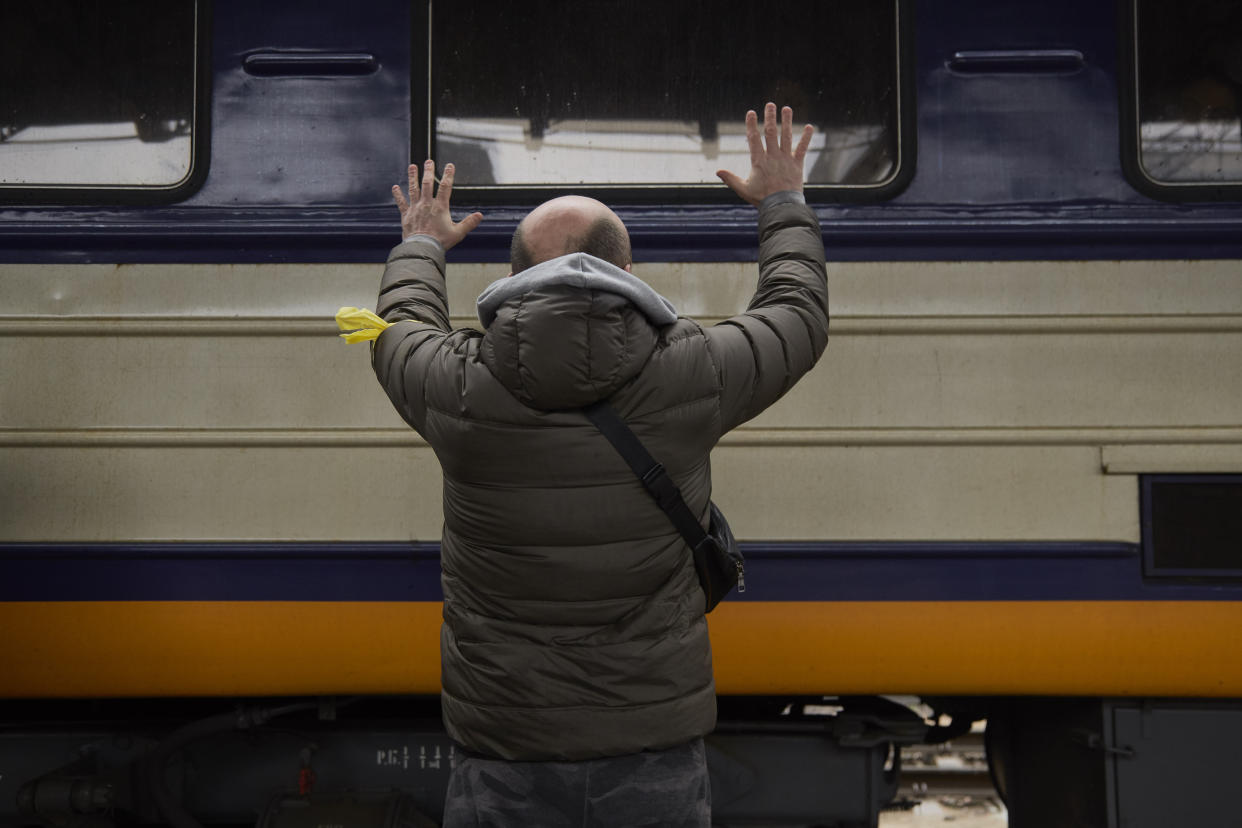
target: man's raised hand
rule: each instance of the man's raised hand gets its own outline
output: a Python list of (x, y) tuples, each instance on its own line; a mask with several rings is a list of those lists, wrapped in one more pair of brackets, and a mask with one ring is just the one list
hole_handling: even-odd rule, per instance
[(433, 237), (447, 250), (457, 244), (483, 220), (483, 215), (478, 212), (472, 213), (459, 222), (452, 221), (450, 209), (450, 200), (455, 169), (453, 163), (446, 164), (438, 190), (433, 193), (435, 177), (435, 162), (429, 158), (423, 165), (421, 186), (419, 180), (419, 165), (411, 164), (408, 169), (408, 186), (410, 197), (408, 201), (399, 184), (392, 187), (394, 200), (400, 210), (403, 238), (408, 238), (412, 235), (423, 234)]
[(767, 195), (786, 190), (803, 191), (803, 163), (814, 129), (809, 123), (804, 127), (797, 147), (792, 146), (792, 109), (787, 106), (781, 109), (781, 121), (778, 132), (775, 103), (767, 103), (764, 110), (763, 138), (761, 139), (757, 116), (753, 110), (746, 112), (747, 138), (750, 152), (751, 168), (748, 178), (744, 180), (727, 170), (718, 170), (717, 174), (725, 184), (747, 202), (757, 207)]

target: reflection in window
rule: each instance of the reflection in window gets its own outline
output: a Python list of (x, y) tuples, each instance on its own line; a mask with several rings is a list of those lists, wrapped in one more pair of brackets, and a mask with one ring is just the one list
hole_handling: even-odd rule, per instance
[(878, 0), (846, 0), (795, 5), (730, 2), (726, 0), (594, 0), (588, 3), (540, 2), (501, 4), (466, 0), (436, 5), (431, 40), (433, 63), (430, 100), (435, 157), (456, 162), (459, 185), (516, 187), (546, 185), (631, 186), (717, 185), (716, 168), (746, 170), (749, 164), (742, 115), (769, 100), (793, 106), (798, 125), (810, 120), (818, 129), (807, 159), (808, 183), (838, 187), (878, 187), (894, 179), (899, 165), (897, 3)]
[(37, 3), (5, 3), (0, 6), (0, 137), (0, 186), (35, 187), (171, 188), (185, 181), (191, 173), (195, 75), (195, 4), (189, 0), (128, 0), (124, 2), (84, 2), (80, 0), (41, 0)]
[(1141, 165), (1147, 176), (1157, 182), (1171, 184), (1242, 182), (1242, 4), (1234, 0), (1182, 0), (1176, 4), (1163, 0), (1137, 0), (1137, 84)]

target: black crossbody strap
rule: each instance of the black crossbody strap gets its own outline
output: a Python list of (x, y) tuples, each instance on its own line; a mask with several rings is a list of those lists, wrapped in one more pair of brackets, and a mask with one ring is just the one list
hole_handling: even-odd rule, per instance
[(648, 452), (639, 439), (607, 402), (601, 401), (584, 407), (584, 413), (613, 446), (630, 467), (691, 548), (697, 550), (702, 543), (707, 540), (708, 535), (685, 502), (679, 490), (666, 471)]

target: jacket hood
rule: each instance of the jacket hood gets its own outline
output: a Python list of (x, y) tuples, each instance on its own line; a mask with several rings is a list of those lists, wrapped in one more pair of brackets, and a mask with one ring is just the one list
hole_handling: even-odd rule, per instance
[(642, 369), (659, 338), (657, 328), (677, 321), (675, 307), (644, 282), (624, 270), (588, 254), (574, 253), (544, 262), (517, 275), (496, 281), (478, 297), (478, 315), (486, 330), (479, 356), (495, 377), (524, 404), (543, 410), (577, 408), (607, 397)]
[(497, 310), (504, 302), (544, 286), (563, 285), (610, 292), (627, 298), (657, 326), (668, 325), (677, 320), (677, 312), (672, 304), (639, 278), (627, 271), (592, 255), (584, 253), (572, 253), (540, 263), (518, 274), (495, 281), (482, 292), (476, 301), (478, 317), (485, 328), (491, 325)]

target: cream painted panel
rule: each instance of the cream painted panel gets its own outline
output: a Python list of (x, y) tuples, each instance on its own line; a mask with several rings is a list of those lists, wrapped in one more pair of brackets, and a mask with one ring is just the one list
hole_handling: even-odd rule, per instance
[[(0, 540), (226, 539), (435, 540), (442, 526), (440, 472), (433, 454), (425, 448), (377, 449), (235, 448), (187, 449), (60, 448), (0, 449)], [(1098, 451), (1089, 447), (971, 447), (873, 448), (722, 447), (713, 453), (715, 496), (741, 538), (771, 540), (1138, 540), (1136, 478), (1101, 475)]]
[(942, 427), (1236, 426), (1242, 424), (1242, 338), (1241, 330), (1227, 333), (953, 334), (908, 335), (899, 333), (835, 336), (814, 372), (783, 401), (753, 422), (762, 427), (826, 426), (855, 428)]
[[(822, 363), (782, 401), (751, 424), (763, 428), (952, 428), (1225, 427), (1242, 425), (1242, 331), (1227, 333), (973, 334), (850, 334), (833, 337)], [(321, 336), (62, 336), (0, 336), (0, 428), (397, 428), (403, 426), (375, 381), (366, 345), (347, 346), (328, 330)]]
[[(827, 269), (833, 317), (885, 318), (889, 317), (1060, 316), (1130, 316), (1195, 314), (1242, 315), (1242, 265), (1232, 260), (1215, 261), (963, 262), (829, 262)], [(755, 263), (637, 263), (633, 271), (672, 302), (682, 314), (704, 319), (720, 319), (744, 310), (753, 295), (758, 273)], [(490, 282), (507, 274), (505, 265), (450, 264), (448, 270), (450, 309), (462, 324), (472, 324), (475, 298)], [(372, 269), (354, 276), (365, 303), (374, 299), (364, 293), (378, 285), (379, 271)]]
[(1102, 450), (1102, 466), (1108, 474), (1213, 473), (1242, 474), (1242, 441), (1231, 444), (1219, 445), (1161, 445), (1157, 444), (1105, 445)]
[(0, 448), (0, 541), (280, 539), (335, 540), (438, 540), (441, 532), (441, 473), (433, 453), (427, 448), (379, 449), (219, 448), (206, 449)]
[[(1133, 442), (1187, 439), (1211, 427), (1223, 447), (1162, 445), (1159, 464), (1171, 470), (1194, 470), (1196, 459), (1227, 456), (1242, 420), (1242, 280), (1237, 262), (832, 264), (830, 268), (836, 324), (825, 361), (752, 428), (807, 430), (807, 445), (732, 442), (715, 452), (716, 492), (743, 537), (758, 539), (1138, 539), (1136, 478), (1103, 474), (1098, 444), (1114, 443), (1106, 429), (1166, 429), (1178, 434), (1129, 436)], [(390, 436), (405, 428), (374, 381), (364, 346), (346, 346), (335, 337), (330, 317), (341, 304), (372, 306), (382, 265), (0, 266), (0, 428), (11, 432), (0, 444), (0, 539), (435, 539), (440, 533), (439, 469), (427, 448), (325, 448), (219, 445), (209, 448), (56, 447), (56, 429), (167, 429), (171, 442), (204, 429), (382, 429)], [(754, 280), (754, 265), (641, 265), (638, 271), (689, 314), (719, 318), (744, 307)], [(479, 289), (508, 270), (502, 265), (450, 265), (450, 297), (465, 324)], [(175, 325), (209, 323), (198, 335), (146, 336), (134, 324)], [(244, 331), (269, 319), (292, 326), (281, 334), (250, 337)], [(40, 447), (21, 447), (24, 432), (53, 433)], [(902, 429), (902, 445), (882, 445), (886, 429)], [(67, 335), (91, 326), (108, 335)], [(1123, 447), (1105, 455), (1134, 462)], [(372, 465), (383, 470), (378, 481), (364, 471)]]
[[(1173, 314), (1242, 314), (1242, 264), (1226, 261), (1087, 262), (977, 262), (829, 263), (832, 312), (843, 317), (1074, 316)], [(141, 315), (150, 316), (330, 318), (339, 305), (373, 307), (386, 251), (377, 249), (374, 263), (351, 264), (187, 265), (0, 265), (0, 317)], [(758, 274), (753, 263), (638, 263), (634, 270), (690, 316), (724, 317), (746, 307)], [(450, 302), (455, 316), (470, 319), (478, 292), (508, 271), (504, 264), (457, 264), (449, 262)]]
[(1232, 260), (1208, 261), (1139, 261), (832, 263), (828, 266), (834, 312), (850, 316), (877, 317), (894, 316), (1127, 316), (1157, 314), (1242, 314), (1242, 263)]
[(970, 447), (871, 447), (719, 449), (713, 453), (714, 499), (726, 513), (736, 534), (743, 539), (786, 540), (1106, 540), (1139, 541), (1137, 478), (1102, 475), (1098, 449), (1087, 447)]
[[(1228, 370), (1242, 362), (1242, 320), (1227, 316), (1242, 311), (1242, 279), (1236, 262), (1069, 262), (1061, 263), (892, 263), (832, 264), (834, 313), (839, 316), (825, 360), (787, 399), (752, 424), (757, 427), (907, 428), (1136, 426), (1143, 427), (1230, 426), (1242, 420), (1242, 372)], [(333, 334), (331, 315), (340, 304), (371, 305), (381, 266), (375, 265), (9, 265), (0, 268), (0, 428), (264, 428), (397, 427), (401, 425), (372, 381), (363, 347), (346, 348)], [(652, 264), (640, 270), (687, 311), (709, 317), (734, 312), (746, 302), (754, 277), (754, 265)], [(508, 270), (502, 265), (451, 265), (450, 292), (455, 309), (468, 314), (478, 289)], [(1203, 313), (1225, 321), (1225, 330), (1187, 333), (1132, 330), (1142, 319), (1199, 319)], [(211, 333), (144, 337), (132, 327), (145, 319), (173, 325), (217, 320)], [(289, 336), (244, 336), (270, 320), (298, 323)], [(1102, 332), (1058, 333), (1055, 323), (1085, 318)], [(903, 321), (935, 321), (937, 333), (912, 333)], [(1026, 323), (1052, 314), (1050, 326), (1031, 332)], [(84, 330), (124, 333), (91, 337), (63, 335)], [(985, 317), (987, 333), (969, 326)]]
[[(331, 318), (339, 306), (349, 305), (373, 308), (387, 251), (377, 251), (376, 261), (370, 264), (124, 265), (0, 265), (0, 314), (7, 316), (143, 316), (321, 318), (332, 328)], [(502, 265), (463, 265), (452, 269), (453, 279), (484, 287), (491, 279), (503, 277), (508, 269)]]
[(0, 428), (266, 428), (405, 427), (373, 375), (367, 345), (346, 345), (331, 328), (319, 336), (238, 336), (0, 337)]

